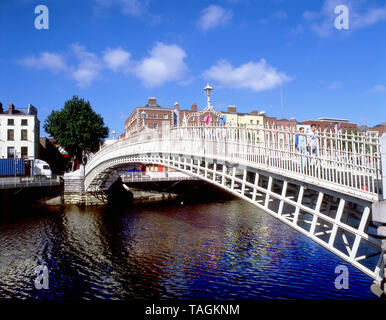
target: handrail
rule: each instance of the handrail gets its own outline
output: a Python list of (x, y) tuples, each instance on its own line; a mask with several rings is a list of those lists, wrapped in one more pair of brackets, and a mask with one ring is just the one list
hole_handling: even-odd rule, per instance
[[(379, 179), (382, 175), (380, 160), (380, 139), (378, 135), (370, 135), (366, 133), (336, 132), (316, 132), (315, 137), (318, 147), (317, 153), (310, 153), (305, 150), (299, 152), (295, 147), (295, 137), (300, 134), (294, 130), (273, 127), (253, 126), (244, 127), (236, 126), (226, 127), (222, 126), (186, 126), (164, 129), (144, 130), (102, 148), (89, 160), (85, 169), (86, 177), (102, 162), (114, 157), (141, 152), (160, 152), (173, 153), (202, 154), (207, 157), (219, 157), (230, 160), (247, 162), (251, 165), (266, 165), (268, 169), (279, 169), (284, 172), (300, 175), (355, 189), (368, 194), (381, 194)], [(305, 134), (306, 140), (310, 142), (310, 135)]]

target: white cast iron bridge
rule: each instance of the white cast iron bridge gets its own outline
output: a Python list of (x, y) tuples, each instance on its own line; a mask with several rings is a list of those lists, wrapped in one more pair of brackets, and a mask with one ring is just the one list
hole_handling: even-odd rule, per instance
[(159, 164), (179, 171), (217, 186), (253, 204), (318, 243), (357, 268), (378, 282), (384, 278), (384, 266), (381, 239), (377, 234), (377, 226), (372, 220), (372, 204), (382, 199), (382, 177), (380, 153), (380, 138), (376, 135), (357, 133), (324, 132), (317, 135), (319, 144), (318, 155), (296, 152), (294, 144), (296, 132), (282, 129), (265, 127), (186, 126), (162, 130), (144, 130), (125, 139), (118, 140), (114, 144), (104, 147), (91, 158), (85, 168), (85, 191), (90, 192), (99, 192), (107, 189), (117, 177), (117, 170), (129, 164)]

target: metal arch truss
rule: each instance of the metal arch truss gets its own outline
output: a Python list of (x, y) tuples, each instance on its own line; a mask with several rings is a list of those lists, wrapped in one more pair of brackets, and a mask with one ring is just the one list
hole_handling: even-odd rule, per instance
[(85, 190), (89, 192), (99, 191), (110, 186), (114, 175), (112, 170), (124, 164), (136, 163), (164, 165), (213, 184), (249, 202), (287, 224), (337, 255), (377, 281), (384, 278), (384, 265), (381, 241), (376, 235), (376, 226), (371, 223), (371, 204), (379, 200), (381, 193), (380, 138), (358, 134), (347, 134), (319, 133), (319, 151), (317, 156), (298, 152), (294, 147), (296, 133), (280, 129), (263, 127), (255, 128), (199, 126), (186, 126), (165, 130), (150, 130), (138, 133), (104, 147), (89, 160), (85, 169)]
[(199, 117), (201, 116), (206, 113), (212, 113), (212, 114), (220, 119), (223, 115), (220, 111), (216, 111), (213, 106), (209, 105), (202, 110), (192, 113), (187, 116), (184, 114), (183, 122), (183, 126), (187, 126), (190, 119), (196, 117), (198, 117), (198, 119), (200, 119)]
[[(213, 184), (240, 198), (249, 202), (273, 216), (311, 239), (360, 270), (375, 280), (382, 280), (384, 267), (382, 256), (381, 241), (374, 236), (376, 229), (370, 224), (370, 213), (371, 203), (345, 195), (318, 188), (312, 188), (312, 185), (307, 184), (259, 170), (251, 170), (246, 167), (242, 168), (236, 163), (226, 162), (200, 157), (191, 157), (174, 154), (155, 153), (150, 155), (124, 156), (103, 163), (94, 173), (94, 180), (107, 173), (107, 169), (130, 163), (159, 164), (171, 168)], [(88, 191), (97, 191), (97, 185), (90, 184)]]

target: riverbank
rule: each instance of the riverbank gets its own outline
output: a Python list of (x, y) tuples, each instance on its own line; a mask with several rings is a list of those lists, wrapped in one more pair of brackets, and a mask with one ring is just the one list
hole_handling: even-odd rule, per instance
[[(130, 190), (133, 194), (133, 204), (148, 203), (160, 202), (172, 200), (177, 198), (179, 194), (173, 193), (154, 191), (148, 191), (132, 188)], [(97, 197), (91, 194), (86, 194), (85, 201), (87, 206), (102, 206), (107, 204), (105, 200), (101, 197)], [(62, 196), (55, 196), (57, 197), (52, 197), (40, 200), (38, 205), (47, 206), (59, 206), (63, 204)]]

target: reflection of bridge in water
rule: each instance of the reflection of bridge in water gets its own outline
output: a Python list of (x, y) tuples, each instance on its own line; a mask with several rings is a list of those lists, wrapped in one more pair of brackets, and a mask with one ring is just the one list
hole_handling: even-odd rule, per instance
[(130, 164), (159, 164), (210, 183), (227, 191), (255, 205), (318, 243), (374, 279), (379, 285), (384, 277), (384, 247), (379, 231), (379, 222), (384, 222), (386, 214), (381, 202), (383, 198), (381, 160), (381, 143), (379, 137), (365, 134), (319, 133), (317, 137), (319, 142), (318, 157), (296, 152), (294, 145), (295, 132), (273, 128), (203, 127), (182, 127), (165, 130), (144, 131), (103, 148), (89, 161), (85, 169), (84, 180), (85, 191), (100, 192), (107, 189), (117, 178), (119, 169)]

